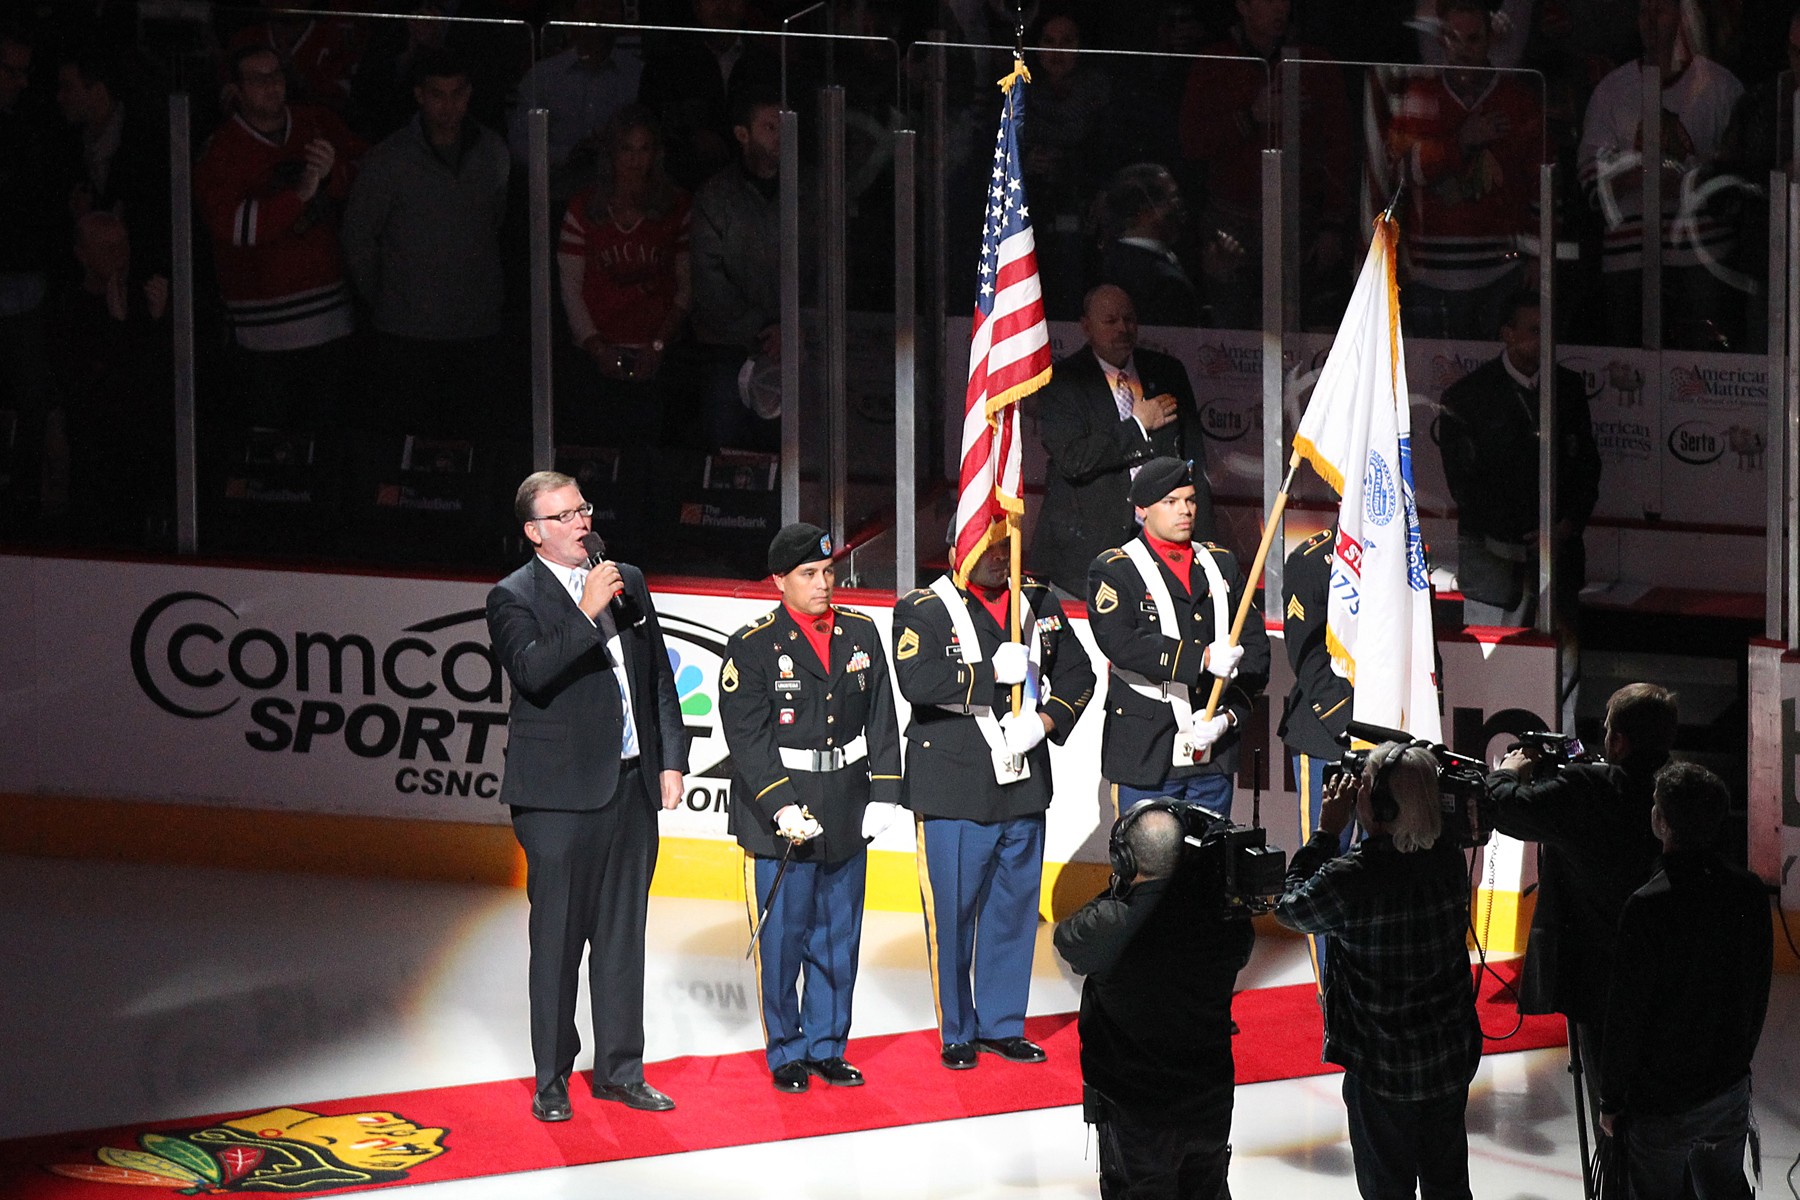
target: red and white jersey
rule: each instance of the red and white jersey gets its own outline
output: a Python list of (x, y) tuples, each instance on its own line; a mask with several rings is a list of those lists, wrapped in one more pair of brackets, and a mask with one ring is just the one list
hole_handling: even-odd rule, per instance
[(645, 215), (627, 230), (607, 216), (595, 218), (595, 188), (576, 193), (566, 210), (560, 231), (558, 255), (572, 335), (577, 346), (596, 333), (607, 343), (647, 345), (661, 335), (680, 291), (679, 261), (689, 250), (691, 199), (678, 191), (674, 204), (662, 215)]
[[(1745, 89), (1730, 71), (1706, 57), (1696, 57), (1662, 89), (1662, 158), (1665, 168), (1661, 190), (1663, 262), (1667, 267), (1689, 267), (1721, 262), (1731, 254), (1736, 240), (1731, 226), (1716, 218), (1704, 199), (1704, 173), (1721, 155), (1732, 114)], [(1587, 108), (1578, 154), (1581, 180), (1606, 220), (1604, 271), (1640, 270), (1643, 209), (1641, 151), (1642, 76), (1640, 63), (1634, 60), (1609, 73), (1596, 88)]]
[(296, 190), (305, 162), (305, 146), (317, 137), (331, 142), (338, 154), (332, 171), (319, 187), (319, 196), (337, 202), (346, 197), (353, 164), (365, 147), (333, 113), (318, 108), (292, 108), (279, 138), (261, 134), (236, 115), (212, 136), (195, 169), (194, 184), (199, 213), (211, 236), (220, 292), (238, 343), (248, 349), (268, 351), (303, 349), (348, 335), (353, 329), (353, 315), (337, 234), (338, 204), (303, 203)]
[[(1544, 148), (1544, 117), (1539, 95), (1517, 78), (1481, 72), (1474, 95), (1451, 86), (1443, 75), (1414, 80), (1402, 91), (1387, 137), (1390, 157), (1411, 186), (1410, 215), (1404, 226), (1410, 280), (1450, 291), (1473, 290), (1496, 282), (1516, 266), (1522, 234), (1535, 239), (1538, 176)], [(1496, 122), (1505, 132), (1474, 149), (1466, 149), (1459, 136), (1466, 122), (1478, 116)]]

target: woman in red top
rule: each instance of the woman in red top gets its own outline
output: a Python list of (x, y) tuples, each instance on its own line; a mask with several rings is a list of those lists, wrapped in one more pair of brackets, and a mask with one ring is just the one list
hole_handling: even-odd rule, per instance
[(568, 440), (598, 441), (607, 445), (656, 443), (660, 438), (664, 356), (680, 331), (690, 304), (689, 229), (691, 200), (664, 172), (661, 134), (650, 111), (636, 104), (622, 109), (599, 131), (599, 180), (573, 196), (562, 222), (558, 256), (562, 296), (574, 344), (594, 368), (577, 374), (572, 388), (558, 390), (572, 401), (559, 416)]

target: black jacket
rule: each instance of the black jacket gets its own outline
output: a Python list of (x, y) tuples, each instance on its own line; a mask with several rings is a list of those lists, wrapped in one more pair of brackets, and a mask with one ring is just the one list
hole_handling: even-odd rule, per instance
[(1052, 786), (1048, 742), (1064, 743), (1093, 695), (1095, 677), (1087, 653), (1066, 620), (1059, 600), (1045, 584), (1027, 579), (1022, 596), (1036, 615), (1043, 670), (1052, 692), (1038, 710), (1051, 716), (1055, 727), (1027, 757), (1030, 777), (1003, 785), (996, 781), (990, 749), (973, 718), (938, 706), (990, 705), (996, 718), (1010, 711), (1011, 687), (995, 684), (991, 655), (1007, 636), (978, 600), (967, 605), (982, 654), (980, 663), (965, 662), (944, 603), (929, 589), (918, 589), (902, 597), (894, 609), (894, 660), (901, 696), (914, 707), (906, 733), (904, 804), (921, 816), (996, 822), (1044, 812), (1052, 801)]
[[(1516, 543), (1534, 537), (1538, 519), (1538, 394), (1520, 387), (1498, 357), (1477, 368), (1444, 392), (1437, 434), (1447, 484), (1457, 505), (1459, 534)], [(1601, 465), (1583, 381), (1573, 370), (1557, 366), (1555, 388), (1559, 441), (1554, 454), (1559, 489), (1556, 518), (1570, 520), (1578, 530), (1585, 525), (1597, 501)]]
[[(864, 806), (871, 801), (897, 802), (902, 760), (886, 658), (873, 619), (851, 609), (834, 609), (828, 671), (784, 605), (733, 634), (719, 679), (720, 719), (731, 757), (733, 788), (729, 829), (751, 855), (778, 858), (788, 845), (774, 834), (774, 815), (788, 804), (804, 805), (823, 827), (823, 834), (794, 848), (796, 859), (840, 862), (862, 851), (861, 825)], [(867, 739), (867, 758), (829, 773), (791, 769), (783, 764), (778, 748), (833, 749), (862, 735)]]
[[(492, 588), (487, 599), (487, 619), (492, 647), (512, 686), (504, 776), (498, 799), (501, 803), (531, 808), (590, 811), (609, 804), (618, 780), (623, 724), (617, 679), (600, 628), (588, 619), (545, 563), (536, 556)], [(660, 808), (659, 771), (687, 769), (687, 740), (666, 648), (643, 575), (636, 567), (620, 563), (625, 591), (636, 601), (645, 619), (619, 634), (628, 674), (647, 802)]]
[(1345, 749), (1335, 739), (1345, 731), (1352, 714), (1352, 687), (1347, 679), (1333, 671), (1326, 641), (1326, 623), (1330, 576), (1329, 561), (1333, 530), (1325, 529), (1306, 540), (1287, 557), (1283, 577), (1284, 588), (1283, 629), (1286, 651), (1295, 680), (1286, 698), (1278, 734), (1291, 751), (1315, 758), (1337, 760)]
[(1205, 479), (1206, 453), (1192, 386), (1178, 359), (1139, 347), (1131, 360), (1146, 397), (1166, 393), (1176, 397), (1176, 420), (1145, 437), (1135, 420), (1121, 419), (1105, 371), (1089, 345), (1084, 347), (1055, 364), (1051, 382), (1036, 394), (1042, 440), (1048, 455), (1045, 498), (1030, 550), (1031, 569), (1072, 595), (1084, 595), (1088, 566), (1098, 554), (1133, 537), (1137, 529), (1128, 495), (1131, 468), (1160, 455), (1193, 460), (1198, 507), (1192, 532), (1196, 542), (1214, 537), (1215, 523), (1210, 488)]
[(1578, 1020), (1600, 1020), (1615, 965), (1616, 929), (1627, 898), (1648, 879), (1659, 847), (1649, 828), (1655, 765), (1631, 767), (1596, 763), (1574, 764), (1543, 780), (1525, 784), (1508, 771), (1488, 775), (1496, 829), (1510, 836), (1540, 843), (1539, 882), (1522, 981), (1520, 1009), (1526, 1013), (1561, 1013)]
[(1053, 943), (1074, 972), (1085, 975), (1079, 1021), (1083, 1083), (1143, 1124), (1170, 1124), (1217, 1121), (1228, 1131), (1234, 1087), (1230, 1006), (1237, 975), (1249, 959), (1255, 935), (1243, 909), (1229, 915), (1198, 869), (1184, 863), (1171, 878), (1149, 880), (1126, 889), (1123, 895), (1102, 894), (1054, 928)]
[(1600, 1092), (1602, 1112), (1633, 1114), (1675, 1114), (1713, 1098), (1747, 1077), (1765, 1019), (1771, 982), (1772, 928), (1768, 896), (1761, 880), (1707, 852), (1672, 852), (1664, 856), (1659, 871), (1627, 900), (1619, 928), (1619, 954), (1606, 1009)]
[[(1237, 724), (1215, 743), (1211, 762), (1187, 768), (1170, 765), (1177, 724), (1169, 704), (1140, 695), (1117, 673), (1120, 666), (1157, 682), (1173, 681), (1187, 685), (1197, 721), (1210, 694), (1214, 678), (1201, 664), (1208, 643), (1230, 631), (1214, 627), (1214, 606), (1204, 571), (1196, 562), (1186, 589), (1159, 558), (1158, 564), (1177, 612), (1181, 640), (1163, 638), (1153, 603), (1133, 560), (1121, 549), (1111, 549), (1094, 560), (1089, 573), (1089, 619), (1095, 641), (1115, 668), (1109, 676), (1101, 772), (1110, 783), (1153, 788), (1169, 778), (1205, 773), (1235, 773), (1242, 729), (1246, 729), (1257, 697), (1266, 687), (1270, 670), (1270, 651), (1259, 605), (1253, 603), (1239, 639), (1245, 650), (1238, 674), (1224, 689), (1218, 711), (1233, 713)], [(1195, 549), (1212, 554), (1228, 589), (1227, 618), (1233, 618), (1245, 585), (1242, 573), (1229, 550), (1195, 541)]]

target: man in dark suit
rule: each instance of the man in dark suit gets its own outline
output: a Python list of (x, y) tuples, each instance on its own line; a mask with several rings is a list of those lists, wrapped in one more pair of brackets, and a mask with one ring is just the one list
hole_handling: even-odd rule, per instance
[(682, 798), (687, 743), (665, 644), (639, 569), (601, 559), (584, 546), (592, 511), (573, 479), (554, 471), (528, 475), (516, 494), (515, 512), (537, 555), (493, 588), (486, 603), (491, 644), (512, 685), (506, 765), (499, 800), (508, 805), (528, 869), (531, 1034), (536, 1076), (532, 1112), (541, 1121), (566, 1121), (572, 1116), (567, 1086), (580, 1046), (574, 1019), (583, 946), (587, 946), (595, 1048), (592, 1094), (648, 1111), (668, 1110), (674, 1102), (643, 1080), (643, 977), (647, 898), (658, 849), (657, 808), (674, 809)]
[[(1142, 524), (1142, 534), (1097, 556), (1089, 570), (1089, 615), (1095, 642), (1111, 663), (1102, 750), (1102, 774), (1113, 785), (1119, 814), (1146, 800), (1165, 797), (1185, 800), (1226, 818), (1230, 814), (1242, 732), (1269, 677), (1270, 651), (1260, 608), (1252, 604), (1236, 645), (1227, 639), (1247, 582), (1230, 551), (1193, 537), (1197, 490), (1192, 467), (1182, 459), (1158, 458), (1143, 466), (1128, 498)], [(1227, 681), (1217, 710), (1209, 719), (1203, 715), (1215, 678)]]
[(1104, 236), (1108, 239), (1102, 254), (1101, 278), (1124, 289), (1132, 298), (1142, 321), (1147, 325), (1191, 328), (1205, 323), (1197, 289), (1172, 248), (1184, 231), (1185, 211), (1178, 184), (1166, 168), (1157, 163), (1139, 163), (1120, 169), (1108, 184), (1103, 200)]
[(1205, 448), (1193, 392), (1183, 366), (1173, 357), (1137, 348), (1138, 320), (1131, 296), (1114, 285), (1100, 285), (1086, 295), (1081, 323), (1088, 344), (1055, 365), (1052, 380), (1040, 393), (1041, 436), (1049, 457), (1046, 497), (1029, 556), (1034, 570), (1071, 596), (1085, 597), (1088, 567), (1101, 552), (1123, 544), (1137, 533), (1127, 492), (1137, 468), (1159, 455), (1193, 460), (1196, 495), (1194, 538), (1207, 541), (1215, 535), (1212, 498), (1205, 474)]
[(886, 657), (872, 618), (832, 604), (835, 579), (830, 536), (818, 526), (796, 522), (780, 530), (769, 547), (767, 563), (783, 602), (733, 635), (719, 678), (719, 714), (732, 762), (731, 830), (746, 853), (746, 889), (766, 923), (757, 942), (762, 1019), (773, 1086), (786, 1094), (806, 1091), (813, 1075), (834, 1086), (861, 1086), (863, 1074), (844, 1059), (857, 969), (867, 867), (866, 843), (890, 822), (897, 809), (901, 753)]
[[(942, 1065), (953, 1070), (974, 1068), (981, 1050), (1021, 1064), (1044, 1062), (1044, 1050), (1023, 1036), (1041, 888), (1045, 817), (1053, 792), (1047, 739), (1063, 745), (1093, 695), (1092, 665), (1051, 588), (1033, 579), (1021, 580), (1021, 640), (1009, 638), (1008, 546), (1002, 539), (981, 553), (961, 586), (949, 574), (901, 598), (894, 609), (894, 659), (900, 694), (913, 707), (907, 740), (903, 801), (918, 819), (919, 870), (932, 979), (940, 1022)], [(1012, 684), (1021, 684), (1022, 704), (1016, 716), (1011, 709)]]
[[(1535, 619), (1539, 475), (1539, 375), (1541, 368), (1541, 312), (1536, 291), (1520, 291), (1509, 299), (1506, 320), (1500, 331), (1504, 352), (1444, 391), (1438, 431), (1445, 477), (1458, 509), (1458, 581), (1463, 592), (1466, 625), (1529, 625)], [(1584, 382), (1574, 370), (1553, 366), (1558, 442), (1551, 454), (1559, 488), (1552, 539), (1559, 569), (1558, 607), (1563, 610), (1563, 625), (1571, 625), (1585, 573), (1582, 533), (1597, 501), (1601, 467)]]

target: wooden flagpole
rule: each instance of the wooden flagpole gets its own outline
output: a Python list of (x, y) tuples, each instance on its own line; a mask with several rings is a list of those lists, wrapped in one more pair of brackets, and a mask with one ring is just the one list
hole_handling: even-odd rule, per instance
[[(1288, 471), (1265, 522), (1260, 544), (1252, 562), (1228, 637), (1228, 644), (1237, 645), (1265, 566), (1268, 553), (1286, 505), (1293, 478), (1302, 459), (1297, 449), (1291, 456)], [(1220, 677), (1215, 677), (1207, 704), (1202, 715), (1202, 720), (1210, 720), (1214, 715), (1227, 681)]]

